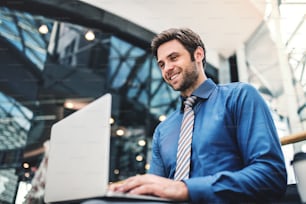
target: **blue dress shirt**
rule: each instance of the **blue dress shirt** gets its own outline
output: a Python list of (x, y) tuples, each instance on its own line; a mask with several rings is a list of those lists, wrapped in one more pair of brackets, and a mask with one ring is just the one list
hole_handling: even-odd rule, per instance
[[(245, 83), (233, 83), (222, 85), (217, 85), (210, 78), (192, 93), (200, 99), (194, 107), (195, 118), (192, 148), (190, 178), (184, 181), (188, 189), (191, 203), (221, 203), (254, 201), (258, 202), (278, 199), (284, 194), (287, 184), (287, 173), (279, 139), (270, 111), (263, 99), (254, 87)], [(183, 114), (182, 110), (178, 109), (174, 112), (164, 121), (157, 126), (154, 133), (152, 145), (152, 158), (149, 173), (173, 179), (175, 171), (177, 147)]]

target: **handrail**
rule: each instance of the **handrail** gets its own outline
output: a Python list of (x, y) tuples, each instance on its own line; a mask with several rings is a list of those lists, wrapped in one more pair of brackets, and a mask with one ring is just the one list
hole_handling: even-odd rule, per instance
[(285, 145), (294, 143), (299, 142), (305, 140), (306, 140), (306, 131), (304, 132), (302, 132), (293, 134), (286, 136), (284, 136), (280, 138), (282, 146), (283, 145)]

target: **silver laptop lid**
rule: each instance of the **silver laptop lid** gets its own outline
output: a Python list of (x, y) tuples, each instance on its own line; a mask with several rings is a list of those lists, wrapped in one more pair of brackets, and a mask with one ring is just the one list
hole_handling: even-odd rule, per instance
[(106, 94), (81, 109), (58, 122), (53, 125), (51, 130), (50, 147), (45, 193), (45, 202), (52, 202), (72, 200), (102, 196), (106, 191), (108, 186), (109, 170), (110, 131), (110, 125), (109, 121), (111, 116), (111, 94)]

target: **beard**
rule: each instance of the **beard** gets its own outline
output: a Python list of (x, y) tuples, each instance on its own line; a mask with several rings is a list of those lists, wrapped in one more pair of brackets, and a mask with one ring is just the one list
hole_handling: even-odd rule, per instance
[(185, 91), (188, 89), (189, 89), (194, 86), (197, 81), (198, 77), (199, 77), (199, 73), (197, 68), (195, 62), (192, 62), (191, 65), (191, 69), (186, 70), (186, 68), (184, 72), (182, 72), (182, 80), (180, 85), (176, 88), (174, 87), (170, 84), (171, 87), (176, 91), (184, 92)]

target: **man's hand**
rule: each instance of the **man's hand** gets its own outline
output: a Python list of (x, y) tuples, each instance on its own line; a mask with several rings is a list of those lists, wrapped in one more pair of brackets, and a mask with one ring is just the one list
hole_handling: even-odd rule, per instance
[(188, 201), (188, 190), (184, 182), (176, 181), (162, 177), (150, 174), (143, 175), (131, 177), (127, 179), (120, 182), (111, 184), (108, 188), (112, 191), (123, 192), (127, 192), (132, 194), (151, 195), (181, 201)]

